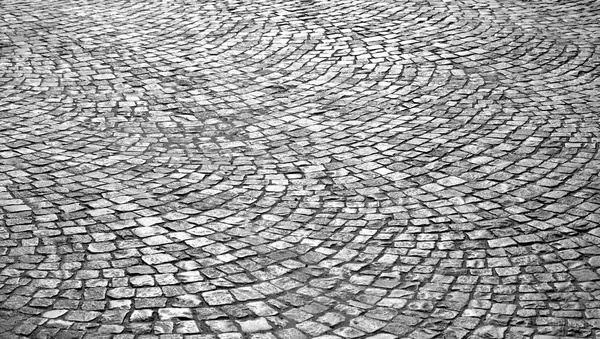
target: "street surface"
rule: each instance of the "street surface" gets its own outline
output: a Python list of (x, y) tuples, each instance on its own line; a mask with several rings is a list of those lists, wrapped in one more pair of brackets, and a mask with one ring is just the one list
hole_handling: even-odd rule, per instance
[(193, 0), (4, 0), (0, 2), (0, 339), (308, 339), (371, 338), (519, 339), (600, 338), (600, 1), (518, 0)]

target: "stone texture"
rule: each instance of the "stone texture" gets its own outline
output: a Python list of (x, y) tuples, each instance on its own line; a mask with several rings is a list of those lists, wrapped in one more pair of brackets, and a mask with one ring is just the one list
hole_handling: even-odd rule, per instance
[(98, 338), (133, 339), (452, 338), (592, 338), (600, 336), (600, 237), (599, 12), (597, 1), (365, 1), (282, 0), (224, 1), (73, 1), (49, 1), (3, 1), (0, 19), (0, 338)]

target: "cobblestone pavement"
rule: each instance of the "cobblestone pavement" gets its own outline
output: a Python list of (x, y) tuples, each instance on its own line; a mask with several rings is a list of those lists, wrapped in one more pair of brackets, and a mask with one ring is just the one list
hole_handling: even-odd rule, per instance
[(435, 338), (535, 339), (600, 337), (600, 1), (442, 0), (282, 0), (46, 1), (4, 0), (0, 6), (0, 338), (236, 339)]

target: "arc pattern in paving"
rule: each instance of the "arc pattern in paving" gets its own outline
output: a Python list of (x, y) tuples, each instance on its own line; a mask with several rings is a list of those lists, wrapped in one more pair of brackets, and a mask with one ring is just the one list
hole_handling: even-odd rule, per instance
[(0, 335), (7, 338), (509, 338), (594, 337), (600, 329), (600, 239), (599, 120), (598, 116), (599, 6), (596, 1), (287, 1), (58, 1), (9, 1), (3, 4), (0, 35), (0, 232)]

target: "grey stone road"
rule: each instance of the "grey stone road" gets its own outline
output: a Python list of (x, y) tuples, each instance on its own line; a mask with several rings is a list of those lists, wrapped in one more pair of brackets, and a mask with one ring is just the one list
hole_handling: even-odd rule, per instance
[(234, 339), (357, 338), (470, 338), (505, 339), (600, 338), (600, 1), (441, 0), (246, 0), (240, 1), (4, 0), (0, 6), (0, 338)]

